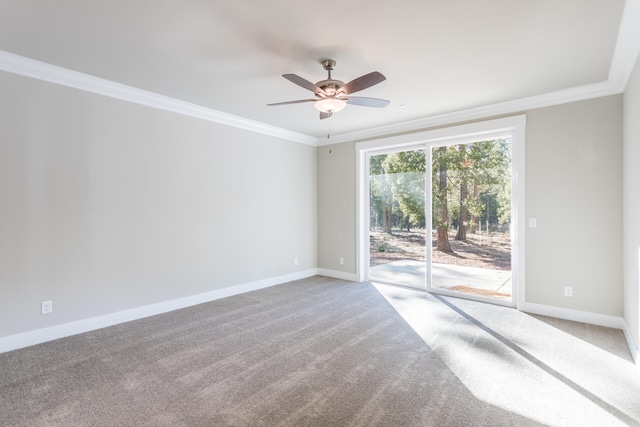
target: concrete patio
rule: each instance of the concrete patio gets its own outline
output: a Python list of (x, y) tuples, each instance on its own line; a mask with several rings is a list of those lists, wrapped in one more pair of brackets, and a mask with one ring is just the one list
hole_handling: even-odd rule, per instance
[[(511, 271), (489, 269), (434, 263), (432, 267), (432, 287), (466, 293), (479, 294), (484, 293), (491, 298), (504, 299), (510, 299), (512, 294), (512, 288)], [(385, 282), (405, 285), (422, 289), (426, 288), (426, 263), (412, 260), (402, 260), (376, 266), (370, 268), (370, 276), (372, 280), (379, 280)], [(470, 292), (460, 291), (464, 288), (470, 288)], [(451, 289), (455, 287), (461, 287), (458, 289)], [(480, 290), (476, 293), (472, 290)]]

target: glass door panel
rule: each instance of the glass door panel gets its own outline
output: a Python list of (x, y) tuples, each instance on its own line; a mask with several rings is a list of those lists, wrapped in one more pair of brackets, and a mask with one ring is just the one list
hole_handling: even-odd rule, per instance
[(411, 150), (369, 155), (369, 279), (424, 289), (426, 285), (425, 201), (426, 153), (425, 149)]
[(429, 290), (479, 299), (488, 299), (512, 302), (511, 257), (511, 183), (511, 139), (495, 140), (435, 147), (431, 147), (431, 198), (432, 236)]

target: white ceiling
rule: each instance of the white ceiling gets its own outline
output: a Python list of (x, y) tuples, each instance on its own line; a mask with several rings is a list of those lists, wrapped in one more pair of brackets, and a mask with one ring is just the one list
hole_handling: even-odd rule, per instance
[[(0, 0), (0, 50), (281, 128), (316, 137), (326, 136), (330, 124), (333, 135), (352, 134), (367, 129), (580, 88), (608, 81), (614, 65), (619, 32), (630, 5), (623, 0), (349, 0), (327, 0), (320, 2), (279, 0)], [(312, 103), (267, 107), (267, 103), (309, 98), (312, 94), (280, 76), (290, 72), (314, 82), (327, 78), (319, 62), (329, 58), (338, 61), (333, 77), (346, 82), (374, 70), (384, 73), (388, 80), (357, 94), (391, 100), (389, 107), (378, 109), (349, 105), (330, 120), (320, 121)], [(638, 0), (627, 0), (637, 10)]]

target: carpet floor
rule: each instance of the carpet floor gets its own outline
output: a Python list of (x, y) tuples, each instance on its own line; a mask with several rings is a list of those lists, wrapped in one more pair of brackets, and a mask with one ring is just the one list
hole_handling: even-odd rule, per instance
[(615, 426), (640, 425), (640, 373), (632, 363), (621, 331), (525, 314), (516, 310), (385, 285), (349, 282), (323, 277), (313, 277), (6, 353), (0, 354), (0, 426), (537, 426)]

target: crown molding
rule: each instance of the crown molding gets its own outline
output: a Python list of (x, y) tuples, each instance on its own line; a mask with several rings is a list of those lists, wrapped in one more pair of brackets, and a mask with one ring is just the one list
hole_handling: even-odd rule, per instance
[(358, 141), (411, 132), (416, 132), (434, 127), (504, 115), (519, 113), (529, 110), (616, 94), (621, 92), (618, 87), (607, 82), (603, 82), (530, 97), (462, 110), (427, 117), (353, 132), (332, 135), (330, 140), (318, 140), (319, 146), (351, 141)]
[(624, 91), (634, 67), (640, 53), (640, 0), (626, 0), (625, 6), (620, 26), (615, 50), (608, 78), (608, 81), (617, 87), (620, 93)]
[(21, 56), (4, 51), (0, 51), (0, 70), (101, 95), (134, 103), (230, 126), (309, 145), (316, 146), (318, 138), (226, 113), (213, 109), (108, 80)]

